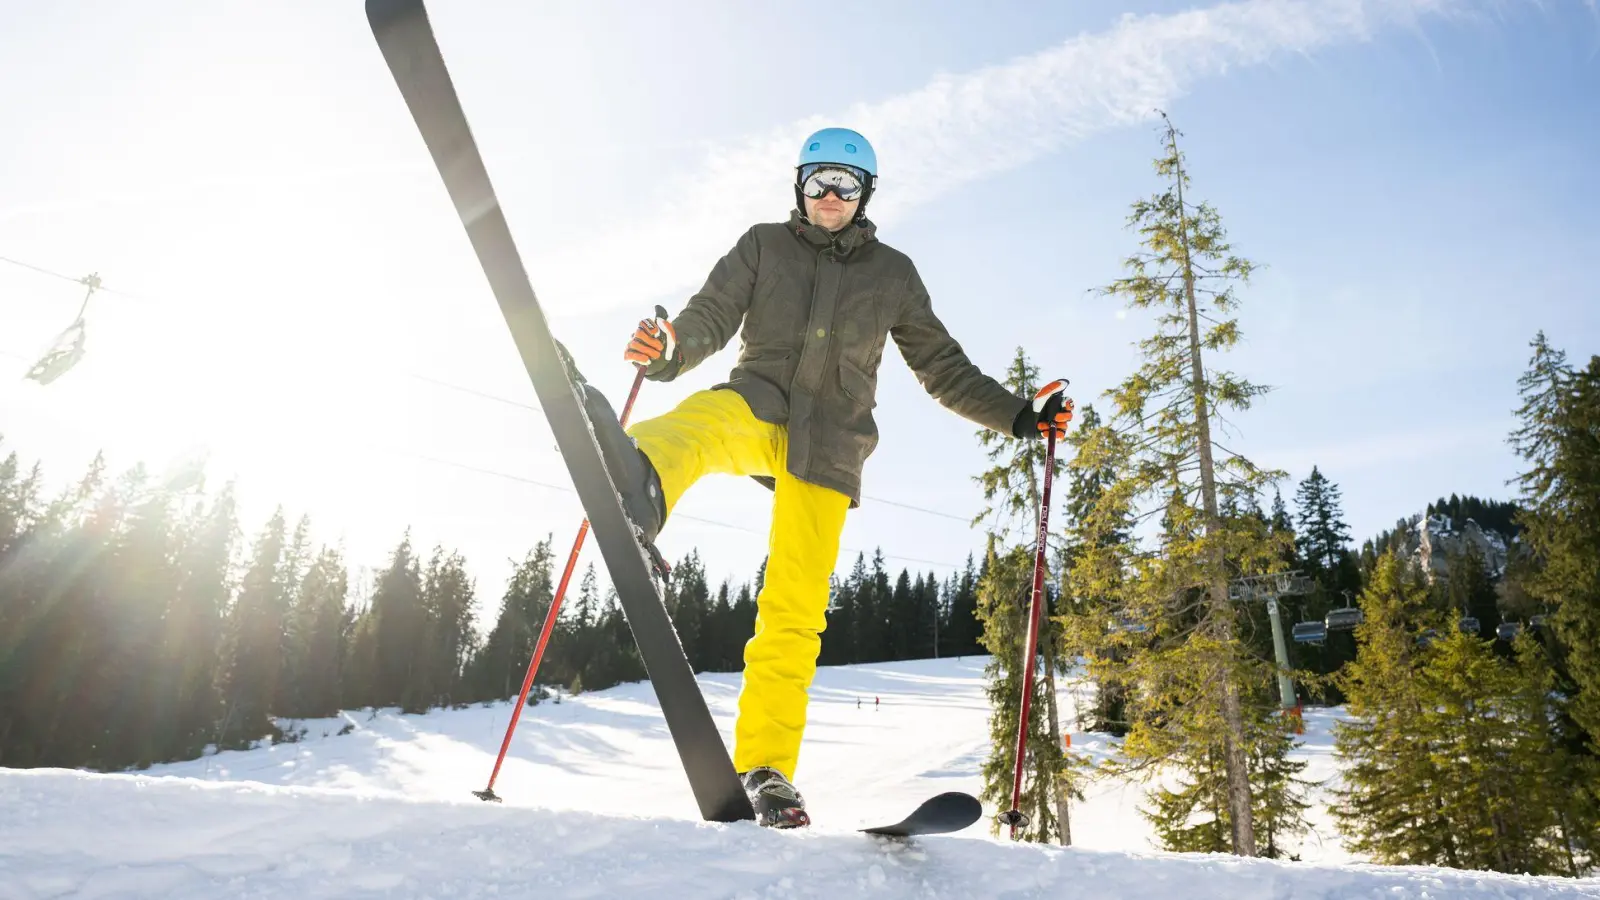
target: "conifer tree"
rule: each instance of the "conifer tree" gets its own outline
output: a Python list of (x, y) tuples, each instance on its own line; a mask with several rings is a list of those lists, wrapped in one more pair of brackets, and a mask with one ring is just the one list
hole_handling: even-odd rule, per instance
[(596, 674), (590, 671), (597, 635), (600, 597), (595, 566), (591, 561), (584, 573), (573, 610), (571, 632), (568, 641), (570, 664), (574, 674), (569, 687), (574, 694), (591, 689)]
[(894, 624), (891, 619), (890, 605), (892, 590), (881, 549), (875, 550), (870, 566), (864, 573), (855, 595), (857, 662), (877, 662), (891, 659), (891, 644)]
[(1423, 654), (1417, 635), (1429, 627), (1438, 631), (1446, 623), (1438, 616), (1429, 617), (1427, 587), (1405, 576), (1405, 564), (1392, 550), (1379, 556), (1368, 586), (1359, 599), (1365, 620), (1356, 627), (1357, 657), (1338, 676), (1351, 718), (1335, 725), (1335, 745), (1345, 783), (1331, 808), (1349, 849), (1384, 863), (1461, 866), (1466, 853), (1438, 794), (1442, 776), (1430, 739), (1418, 726), (1429, 698), (1422, 682)]
[(223, 715), (219, 691), (220, 652), (233, 584), (233, 558), (240, 535), (233, 486), (230, 482), (207, 506), (196, 505), (184, 527), (183, 548), (178, 558), (179, 580), (177, 589), (166, 606), (164, 618), (165, 635), (163, 651), (176, 714), (171, 755), (179, 759), (194, 756), (211, 740)]
[(902, 569), (890, 593), (888, 619), (895, 625), (888, 630), (889, 641), (886, 649), (887, 659), (902, 660), (914, 658), (916, 642), (914, 638), (919, 612), (917, 608), (917, 598), (907, 569)]
[(408, 531), (391, 555), (389, 564), (378, 578), (372, 598), (370, 614), (373, 620), (374, 660), (373, 679), (369, 686), (372, 692), (366, 703), (373, 706), (401, 706), (404, 712), (419, 712), (427, 709), (425, 693), (419, 690), (421, 678), (426, 669), (424, 652), (427, 616), (423, 595), (420, 563), (414, 551)]
[[(1034, 548), (1045, 464), (1060, 468), (1060, 459), (1046, 460), (1044, 441), (1020, 441), (985, 430), (977, 434), (994, 464), (977, 477), (987, 506), (975, 521), (987, 521), (986, 562), (977, 589), (977, 613), (983, 625), (982, 643), (993, 657), (985, 669), (990, 706), (991, 750), (982, 767), (984, 779), (983, 797), (1004, 810), (1010, 810), (1024, 675), (1030, 669), (1037, 671), (1041, 658), (1055, 663), (1065, 658), (1055, 648), (1059, 629), (1041, 612), (1038, 659), (1024, 659), (1028, 629), (1028, 613), (1033, 584)], [(1046, 702), (1041, 697), (1027, 725), (1023, 787), (1018, 807), (1030, 820), (1018, 833), (1023, 840), (1044, 843), (1060, 837), (1062, 825), (1059, 810), (1072, 789), (1070, 765), (1057, 735), (1051, 732)], [(1039, 374), (1020, 347), (1007, 371), (1005, 385), (1019, 396), (1031, 396), (1041, 382)], [(1033, 685), (1037, 695), (1048, 689), (1041, 677)]]
[[(1272, 676), (1271, 668), (1238, 639), (1238, 611), (1229, 597), (1229, 579), (1276, 569), (1282, 546), (1223, 515), (1227, 498), (1253, 496), (1283, 474), (1262, 470), (1212, 439), (1224, 410), (1245, 410), (1265, 389), (1230, 373), (1207, 368), (1201, 352), (1226, 350), (1240, 339), (1233, 282), (1246, 282), (1255, 264), (1234, 255), (1215, 209), (1188, 201), (1189, 177), (1177, 144), (1178, 132), (1167, 122), (1155, 170), (1167, 182), (1164, 191), (1135, 203), (1129, 221), (1143, 237), (1144, 250), (1127, 259), (1129, 274), (1102, 290), (1134, 309), (1156, 311), (1156, 333), (1140, 342), (1142, 366), (1110, 392), (1116, 428), (1078, 447), (1078, 466), (1114, 469), (1119, 475), (1086, 520), (1084, 550), (1074, 562), (1071, 583), (1076, 591), (1115, 597), (1134, 627), (1116, 632), (1107, 642), (1118, 652), (1101, 654), (1093, 664), (1141, 688), (1129, 706), (1130, 728), (1123, 751), (1141, 772), (1172, 762), (1192, 770), (1219, 758), (1226, 774), (1230, 850), (1243, 856), (1257, 854), (1250, 773), (1252, 748), (1247, 699)], [(1159, 539), (1148, 549), (1099, 545), (1095, 538), (1116, 528), (1130, 510), (1140, 517), (1161, 515)]]
[(1529, 709), (1526, 702), (1530, 694), (1518, 671), (1494, 654), (1489, 642), (1455, 630), (1431, 648), (1421, 677), (1426, 705), (1412, 726), (1429, 739), (1439, 778), (1433, 786), (1442, 816), (1449, 820), (1459, 841), (1457, 864), (1464, 868), (1535, 874), (1562, 872), (1567, 867), (1566, 849), (1557, 838), (1562, 798), (1550, 789), (1563, 780), (1548, 767), (1549, 721), (1546, 708)]
[[(539, 542), (515, 569), (503, 595), (496, 621), (474, 663), (477, 698), (514, 698), (520, 687), (553, 596), (552, 561), (552, 536)], [(626, 655), (633, 639), (619, 608), (613, 604), (605, 616), (606, 641), (619, 642), (618, 652)], [(598, 688), (596, 681), (587, 681), (590, 690)], [(618, 680), (629, 680), (619, 673)], [(547, 676), (542, 673), (539, 677), (543, 682)]]
[[(1576, 371), (1567, 363), (1565, 352), (1552, 347), (1541, 331), (1532, 342), (1533, 352), (1526, 372), (1518, 379), (1522, 403), (1517, 412), (1520, 422), (1510, 442), (1529, 467), (1516, 478), (1525, 511), (1520, 520), (1534, 563), (1523, 585), (1533, 597), (1555, 612), (1552, 619), (1565, 673), (1576, 689), (1570, 715), (1588, 736), (1589, 755), (1600, 755), (1600, 565), (1600, 447), (1600, 357), (1592, 357), (1587, 367)], [(1600, 798), (1599, 780), (1589, 793)]]
[(282, 670), (285, 621), (294, 586), (284, 583), (284, 564), (289, 538), (283, 512), (279, 507), (253, 545), (251, 563), (244, 575), (238, 598), (230, 612), (228, 644), (222, 675), (222, 694), (227, 707), (219, 745), (234, 748), (247, 748), (251, 741), (277, 732), (269, 717), (276, 699)]
[(743, 638), (733, 625), (732, 588), (730, 579), (724, 579), (718, 588), (709, 608), (703, 638), (706, 649), (705, 670), (717, 672), (735, 672), (741, 670)]
[(434, 704), (449, 705), (468, 696), (462, 688), (465, 666), (475, 647), (476, 635), (473, 624), (475, 613), (475, 587), (466, 570), (466, 560), (457, 552), (446, 553), (442, 546), (435, 548), (423, 576), (422, 595), (426, 617), (420, 650), (425, 669), (415, 681), (417, 700), (424, 708)]
[(823, 634), (819, 663), (827, 665), (853, 664), (859, 661), (860, 630), (865, 626), (860, 600), (867, 578), (865, 555), (859, 552), (849, 575), (835, 584), (831, 593), (827, 616), (827, 627)]
[(976, 588), (979, 575), (970, 553), (961, 572), (951, 577), (946, 622), (941, 629), (941, 656), (963, 656), (982, 653), (979, 643), (981, 624), (977, 615), (977, 601)]
[(703, 633), (710, 605), (710, 589), (706, 580), (704, 568), (697, 551), (692, 551), (673, 567), (673, 576), (667, 592), (668, 611), (686, 655), (695, 671), (704, 671), (707, 653)]
[(343, 664), (352, 616), (347, 608), (348, 576), (341, 553), (324, 547), (313, 560), (300, 584), (290, 615), (295, 636), (294, 651), (289, 660), (291, 688), (289, 707), (280, 712), (286, 716), (306, 718), (334, 716), (338, 711), (343, 691), (344, 668)]
[[(1308, 830), (1304, 814), (1311, 804), (1305, 799), (1312, 785), (1298, 776), (1308, 762), (1288, 758), (1296, 742), (1290, 720), (1272, 713), (1270, 702), (1257, 701), (1246, 706), (1249, 716), (1250, 774), (1253, 791), (1253, 818), (1259, 840), (1258, 855), (1271, 859), (1288, 856), (1286, 841)], [(1186, 768), (1176, 790), (1161, 785), (1149, 794), (1152, 805), (1140, 812), (1152, 825), (1164, 848), (1173, 852), (1229, 853), (1232, 845), (1231, 815), (1225, 765), (1218, 741), (1206, 741), (1202, 753)]]
[[(1067, 463), (1068, 481), (1064, 513), (1066, 538), (1061, 565), (1067, 585), (1068, 602), (1063, 605), (1061, 620), (1065, 652), (1071, 655), (1092, 655), (1108, 652), (1102, 638), (1107, 627), (1119, 627), (1123, 610), (1116, 596), (1121, 581), (1113, 572), (1111, 590), (1100, 589), (1072, 575), (1085, 555), (1085, 546), (1091, 541), (1099, 558), (1116, 557), (1125, 552), (1132, 539), (1132, 518), (1128, 509), (1111, 507), (1106, 496), (1118, 476), (1115, 460), (1105, 454), (1081, 452), (1091, 442), (1115, 441), (1116, 436), (1091, 404), (1085, 404), (1078, 429), (1068, 435), (1068, 443), (1076, 452)], [(1125, 734), (1128, 685), (1105, 668), (1091, 667), (1090, 676), (1095, 683), (1095, 698), (1088, 729), (1120, 735)]]
[(1298, 485), (1296, 500), (1298, 515), (1297, 539), (1301, 558), (1312, 568), (1314, 577), (1323, 580), (1336, 571), (1350, 539), (1348, 527), (1342, 518), (1341, 500), (1339, 487), (1324, 476), (1314, 465), (1311, 474)]
[[(166, 756), (173, 715), (165, 679), (159, 677), (165, 634), (159, 612), (176, 592), (182, 575), (176, 564), (182, 542), (177, 527), (176, 494), (161, 484), (151, 484), (141, 465), (125, 478), (126, 498), (131, 505), (123, 528), (112, 546), (105, 588), (114, 606), (95, 624), (111, 637), (109, 651), (97, 660), (99, 683), (85, 686), (91, 700), (83, 712), (100, 720), (106, 733), (106, 756), (94, 764), (105, 768), (127, 760), (142, 768)], [(133, 672), (147, 677), (128, 677)]]

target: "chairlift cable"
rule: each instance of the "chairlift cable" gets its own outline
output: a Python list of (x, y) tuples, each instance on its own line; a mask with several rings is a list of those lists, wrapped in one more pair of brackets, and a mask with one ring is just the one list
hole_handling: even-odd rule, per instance
[[(74, 277), (23, 261), (0, 255), (0, 262), (12, 264), (51, 277), (87, 286), (88, 290), (78, 313), (77, 320), (81, 320), (90, 298), (96, 291), (118, 295), (142, 302), (175, 305), (170, 301), (147, 297), (104, 286), (97, 273), (79, 277)], [(409, 378), (514, 407), (535, 411), (541, 411), (539, 406), (410, 371), (398, 373)], [(862, 494), (863, 500), (969, 524), (972, 520), (968, 517), (873, 495)], [(896, 557), (908, 561), (923, 561)], [(949, 565), (945, 563), (932, 563), (938, 565)]]

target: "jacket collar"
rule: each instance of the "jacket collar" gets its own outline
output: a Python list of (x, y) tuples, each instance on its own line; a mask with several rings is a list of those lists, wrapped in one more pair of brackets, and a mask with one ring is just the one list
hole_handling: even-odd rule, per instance
[(875, 240), (876, 225), (869, 219), (864, 218), (848, 225), (837, 233), (832, 233), (821, 226), (810, 222), (797, 208), (791, 211), (788, 226), (799, 238), (818, 248), (820, 252), (828, 252), (836, 258), (845, 258), (859, 248)]

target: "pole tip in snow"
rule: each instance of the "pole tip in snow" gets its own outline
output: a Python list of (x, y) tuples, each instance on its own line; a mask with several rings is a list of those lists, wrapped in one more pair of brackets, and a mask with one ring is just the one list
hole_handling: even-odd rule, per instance
[(1013, 835), (1016, 829), (1027, 827), (1030, 821), (1027, 815), (1019, 810), (1013, 809), (1000, 813), (997, 818), (1000, 824), (1010, 826), (1013, 830)]
[(488, 802), (502, 802), (502, 798), (495, 794), (492, 788), (485, 788), (484, 790), (471, 792), (482, 800)]

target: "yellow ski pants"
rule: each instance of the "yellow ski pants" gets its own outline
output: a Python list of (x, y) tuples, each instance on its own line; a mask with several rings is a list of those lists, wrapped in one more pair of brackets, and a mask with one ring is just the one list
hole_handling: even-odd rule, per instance
[(814, 677), (829, 596), (830, 577), (836, 564), (849, 498), (842, 493), (800, 480), (786, 470), (787, 428), (758, 420), (737, 391), (722, 389), (693, 393), (667, 414), (633, 424), (628, 431), (659, 473), (668, 514), (687, 489), (706, 473), (773, 477), (776, 482), (765, 580), (758, 597), (754, 636), (745, 644), (743, 682), (738, 702), (733, 763), (739, 772), (766, 765), (793, 779), (806, 720), (809, 687)]

